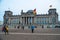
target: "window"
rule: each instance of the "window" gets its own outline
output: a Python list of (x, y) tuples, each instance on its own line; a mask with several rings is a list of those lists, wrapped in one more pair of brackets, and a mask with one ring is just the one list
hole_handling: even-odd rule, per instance
[(13, 24), (18, 23), (19, 23), (19, 19), (13, 19), (12, 18), (11, 23), (15, 23)]

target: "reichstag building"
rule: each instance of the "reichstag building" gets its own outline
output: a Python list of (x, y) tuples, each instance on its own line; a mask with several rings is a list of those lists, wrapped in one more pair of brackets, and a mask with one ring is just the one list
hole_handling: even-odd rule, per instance
[(35, 15), (33, 12), (35, 10), (28, 10), (27, 12), (23, 12), (23, 10), (21, 10), (21, 15), (13, 15), (13, 12), (8, 10), (9, 11), (5, 11), (5, 13), (3, 17), (4, 21), (3, 25), (4, 24), (6, 24), (10, 27), (8, 28), (13, 28), (18, 26), (22, 27), (20, 26), (23, 26), (27, 28), (32, 25), (34, 25), (38, 28), (53, 28), (58, 25), (60, 25), (58, 19), (58, 13), (56, 12), (56, 8), (52, 8), (48, 10), (48, 14), (37, 14), (37, 11)]

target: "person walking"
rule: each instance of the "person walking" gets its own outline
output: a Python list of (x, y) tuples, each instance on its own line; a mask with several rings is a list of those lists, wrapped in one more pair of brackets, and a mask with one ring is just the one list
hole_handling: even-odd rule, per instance
[(5, 32), (6, 35), (6, 25), (4, 25), (2, 29), (2, 32)]
[(31, 29), (32, 33), (34, 33), (34, 30), (35, 26), (33, 25), (32, 24)]
[(6, 25), (6, 32), (8, 35), (8, 25)]

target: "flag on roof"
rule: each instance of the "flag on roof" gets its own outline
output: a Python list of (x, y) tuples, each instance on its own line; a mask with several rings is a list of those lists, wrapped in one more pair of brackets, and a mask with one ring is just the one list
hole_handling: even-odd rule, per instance
[(36, 9), (34, 9), (33, 12), (34, 15), (36, 15)]

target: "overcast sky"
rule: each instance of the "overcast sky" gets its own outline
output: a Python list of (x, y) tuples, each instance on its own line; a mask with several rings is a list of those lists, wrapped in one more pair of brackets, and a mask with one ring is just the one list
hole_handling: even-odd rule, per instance
[(12, 11), (14, 15), (16, 15), (20, 14), (20, 13), (23, 8), (24, 13), (25, 12), (29, 10), (33, 10), (35, 7), (37, 11), (37, 14), (47, 14), (50, 7), (49, 7), (51, 4), (53, 8), (56, 8), (59, 15), (59, 21), (60, 19), (60, 0), (0, 0), (0, 21), (4, 21), (3, 20), (4, 11), (9, 10), (11, 10)]

